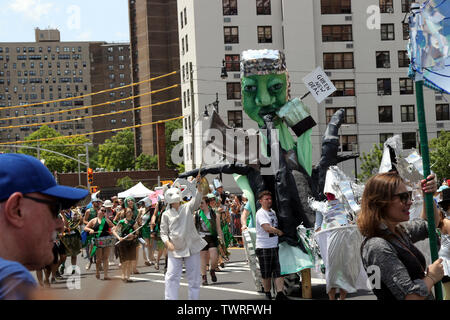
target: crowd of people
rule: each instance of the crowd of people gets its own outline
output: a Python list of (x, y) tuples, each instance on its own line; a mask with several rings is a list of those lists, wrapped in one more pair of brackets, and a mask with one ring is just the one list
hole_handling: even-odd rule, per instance
[[(36, 270), (38, 282), (43, 286), (49, 286), (65, 273), (67, 256), (71, 256), (69, 273), (76, 273), (77, 258), (85, 247), (84, 258), (90, 259), (85, 269), (95, 265), (97, 279), (110, 280), (109, 267), (118, 257), (122, 282), (132, 282), (131, 275), (140, 273), (137, 268), (140, 247), (142, 246), (145, 265), (159, 270), (161, 257), (165, 259), (165, 299), (177, 299), (183, 263), (189, 285), (189, 299), (198, 299), (200, 285), (208, 285), (208, 272), (211, 282), (217, 282), (217, 273), (228, 259), (230, 246), (242, 244), (241, 231), (251, 226), (256, 227), (256, 252), (259, 262), (264, 290), (268, 299), (272, 298), (270, 291), (273, 282), (277, 292), (276, 299), (286, 299), (283, 290), (283, 278), (280, 269), (278, 237), (284, 234), (278, 227), (276, 212), (272, 210), (272, 194), (265, 190), (256, 197), (260, 208), (255, 214), (255, 222), (245, 197), (227, 194), (220, 185), (206, 195), (199, 185), (200, 175), (196, 179), (198, 191), (189, 198), (182, 198), (180, 189), (172, 185), (155, 204), (149, 198), (138, 201), (132, 197), (101, 200), (97, 194), (92, 195), (90, 204), (86, 207), (75, 207), (76, 203), (88, 196), (88, 191), (58, 185), (49, 171), (36, 159), (26, 155), (0, 155), (3, 165), (0, 170), (0, 299), (28, 299), (33, 297), (31, 291), (38, 285), (28, 270)], [(427, 266), (423, 255), (413, 243), (428, 238), (428, 224), (424, 206), (420, 219), (409, 219), (413, 195), (396, 171), (374, 175), (366, 184), (357, 221), (358, 228), (364, 238), (361, 248), (361, 257), (364, 267), (377, 266), (381, 269), (381, 287), (373, 290), (377, 298), (382, 300), (405, 299), (433, 299), (431, 288), (441, 280), (444, 286), (444, 299), (449, 300), (449, 225), (450, 191), (446, 180), (438, 190), (434, 173), (421, 182), (422, 195), (434, 194), (434, 222), (440, 237), (440, 258)]]
[[(90, 260), (86, 265), (86, 272), (95, 264), (96, 279), (110, 280), (109, 267), (113, 265), (119, 265), (121, 272), (121, 277), (124, 282), (132, 282), (131, 275), (138, 274), (138, 260), (141, 248), (145, 266), (153, 267), (156, 271), (160, 270), (161, 261), (163, 258), (164, 273), (167, 272), (168, 260), (167, 248), (161, 238), (161, 216), (167, 208), (167, 203), (162, 195), (155, 204), (146, 199), (138, 201), (132, 197), (122, 198), (115, 196), (102, 201), (98, 193), (92, 195), (90, 203), (86, 206), (75, 206), (61, 211), (58, 217), (64, 224), (64, 230), (58, 234), (53, 246), (53, 261), (35, 272), (39, 283), (43, 287), (49, 287), (58, 280), (64, 280), (63, 276), (67, 267), (73, 275), (76, 270), (78, 256)], [(221, 185), (203, 198), (199, 209), (194, 212), (194, 220), (196, 231), (209, 243), (201, 252), (201, 267), (202, 285), (208, 285), (207, 274), (208, 270), (212, 282), (217, 282), (216, 272), (220, 272), (229, 258), (230, 253), (228, 248), (232, 246), (242, 247), (241, 222), (241, 216), (247, 200), (239, 195), (233, 195), (225, 191)], [(67, 256), (71, 257), (70, 266), (66, 266)], [(184, 198), (181, 203), (185, 203), (190, 199)]]

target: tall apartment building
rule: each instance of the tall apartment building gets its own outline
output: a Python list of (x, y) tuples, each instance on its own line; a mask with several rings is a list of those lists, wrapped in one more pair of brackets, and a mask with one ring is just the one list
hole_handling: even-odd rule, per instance
[[(89, 47), (92, 61), (91, 70), (91, 92), (97, 92), (125, 86), (131, 84), (131, 70), (130, 47), (129, 43), (91, 43)], [(132, 87), (126, 87), (126, 88), (115, 90), (92, 96), (92, 104), (95, 105), (103, 104), (107, 101), (118, 101), (98, 106), (93, 108), (92, 114), (97, 115), (111, 113), (111, 115), (92, 118), (92, 124), (94, 131), (133, 126), (133, 111), (121, 112), (119, 111), (133, 109), (133, 99), (126, 99), (132, 97)], [(107, 139), (112, 137), (117, 132), (106, 132), (97, 134), (92, 136), (94, 144), (102, 143)]]
[[(178, 29), (177, 24), (177, 5), (176, 0), (129, 0), (130, 37), (132, 68), (132, 78), (135, 83), (170, 73), (179, 69)], [(181, 115), (181, 103), (177, 101), (153, 107), (145, 108), (135, 112), (134, 117), (135, 124), (144, 124), (176, 117)], [(143, 153), (152, 155), (157, 153), (156, 134), (156, 125), (147, 125), (135, 129), (135, 143), (136, 155)], [(146, 106), (180, 97), (180, 89), (176, 88), (154, 94), (135, 98), (134, 103), (136, 107)], [(137, 95), (164, 88), (179, 83), (179, 76), (176, 74), (171, 76), (134, 86), (133, 94)]]
[[(205, 129), (202, 122), (205, 106), (210, 111), (218, 93), (219, 115), (231, 126), (256, 129), (256, 123), (242, 111), (239, 63), (241, 52), (248, 49), (279, 49), (284, 51), (291, 82), (291, 97), (302, 97), (307, 91), (301, 79), (319, 66), (323, 68), (338, 90), (319, 105), (310, 95), (304, 99), (318, 125), (312, 129), (313, 165), (319, 161), (322, 136), (332, 114), (339, 108), (346, 108), (345, 122), (339, 131), (343, 153), (369, 152), (375, 143), (384, 142), (390, 135), (401, 134), (404, 149), (419, 148), (417, 115), (413, 81), (407, 77), (409, 63), (406, 50), (409, 33), (407, 24), (402, 23), (412, 1), (403, 0), (225, 0), (178, 0), (180, 56), (184, 123), (185, 164), (187, 170), (200, 165), (203, 146), (202, 135)], [(425, 87), (424, 94), (429, 139), (436, 137), (441, 130), (450, 130), (449, 105), (441, 95)], [(369, 22), (373, 20), (373, 13), (367, 13), (369, 7), (375, 4), (380, 8), (381, 24), (373, 29)], [(354, 177), (355, 169), (359, 165), (359, 161), (345, 161), (340, 166), (350, 177)], [(225, 63), (228, 78), (221, 80), (222, 59)]]
[[(132, 103), (128, 101), (124, 104), (117, 103), (113, 106), (104, 106), (64, 112), (64, 110), (101, 103), (130, 95), (131, 90), (115, 91), (114, 96), (109, 94), (82, 96), (102, 90), (130, 83), (130, 69), (129, 44), (106, 44), (106, 42), (61, 42), (59, 30), (41, 30), (37, 28), (35, 32), (35, 42), (0, 43), (0, 142), (22, 141), (31, 133), (39, 129), (43, 122), (63, 135), (80, 134), (107, 129), (132, 125), (132, 112), (112, 116), (69, 121), (65, 121), (132, 107)], [(109, 135), (91, 135), (95, 143), (102, 143)], [(65, 98), (76, 98), (63, 101), (49, 102)], [(29, 104), (36, 104), (28, 107), (20, 107)], [(37, 104), (43, 101), (50, 101), (43, 104)], [(12, 106), (19, 106), (16, 108), (8, 108)], [(112, 55), (114, 60), (109, 61)]]

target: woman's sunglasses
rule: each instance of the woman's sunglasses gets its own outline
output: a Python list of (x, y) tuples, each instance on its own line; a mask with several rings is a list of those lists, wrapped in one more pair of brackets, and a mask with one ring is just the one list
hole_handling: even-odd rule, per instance
[(412, 200), (412, 191), (407, 191), (402, 193), (394, 194), (394, 196), (398, 196), (403, 204), (408, 204), (406, 203), (410, 200)]

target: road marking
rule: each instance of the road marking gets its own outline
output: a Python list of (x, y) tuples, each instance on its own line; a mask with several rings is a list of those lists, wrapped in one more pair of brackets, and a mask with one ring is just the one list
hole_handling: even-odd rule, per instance
[[(255, 291), (251, 291), (238, 289), (234, 289), (221, 287), (209, 286), (202, 286), (201, 289), (206, 289), (210, 290), (223, 291), (238, 293), (253, 295), (261, 296), (262, 298), (263, 294), (259, 293)], [(134, 277), (130, 277), (130, 279), (140, 281), (152, 282), (157, 283), (163, 283), (164, 285), (165, 281), (163, 280), (158, 280), (143, 278)], [(180, 285), (183, 286), (187, 287), (189, 285), (186, 283), (181, 282)], [(113, 278), (117, 278), (121, 279), (121, 276), (116, 276)]]

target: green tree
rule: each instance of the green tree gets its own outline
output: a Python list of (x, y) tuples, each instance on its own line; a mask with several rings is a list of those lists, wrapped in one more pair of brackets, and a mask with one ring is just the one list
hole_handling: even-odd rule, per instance
[[(176, 119), (178, 120), (170, 121), (165, 123), (166, 147), (166, 167), (174, 169), (178, 167), (177, 164), (173, 163), (171, 158), (171, 154), (174, 147), (181, 143), (182, 146), (183, 144), (182, 133), (181, 135), (181, 139), (174, 141), (172, 141), (172, 135), (175, 130), (182, 129), (183, 125), (183, 119)], [(182, 156), (182, 154), (179, 155)]]
[(156, 155), (151, 156), (146, 154), (140, 154), (136, 159), (135, 165), (135, 169), (146, 169), (144, 170), (158, 169), (158, 156)]
[(124, 190), (126, 190), (134, 186), (134, 182), (133, 181), (130, 177), (126, 176), (125, 177), (117, 179), (116, 182), (116, 186)]
[(383, 144), (379, 143), (380, 144), (375, 144), (371, 151), (368, 153), (363, 152), (360, 158), (361, 162), (360, 171), (361, 169), (361, 174), (358, 174), (358, 179), (363, 182), (367, 180), (376, 173), (377, 173), (380, 166), (383, 154), (383, 150), (384, 148)]
[(134, 135), (133, 131), (129, 130), (123, 130), (115, 135), (110, 139), (106, 139), (104, 143), (99, 146), (98, 158), (98, 162), (99, 166), (108, 170), (124, 170), (134, 168), (135, 159), (134, 158)]
[(430, 148), (430, 162), (431, 170), (436, 173), (437, 179), (441, 180), (445, 178), (448, 179), (450, 178), (450, 165), (449, 167), (450, 159), (450, 132), (441, 131), (438, 138), (431, 139), (429, 144)]
[[(78, 159), (78, 154), (85, 153), (85, 148), (84, 144), (91, 141), (85, 137), (79, 137), (81, 136), (73, 137), (69, 136), (67, 137), (45, 141), (25, 143), (25, 146), (37, 147), (53, 151)], [(42, 150), (40, 150), (40, 158), (45, 160), (45, 164), (51, 172), (55, 171), (60, 172), (74, 172), (78, 170), (78, 162), (56, 154)], [(55, 130), (44, 125), (25, 139), (25, 141), (49, 138), (62, 137), (62, 135)], [(22, 148), (19, 152), (37, 157), (37, 150)]]

